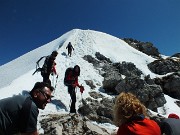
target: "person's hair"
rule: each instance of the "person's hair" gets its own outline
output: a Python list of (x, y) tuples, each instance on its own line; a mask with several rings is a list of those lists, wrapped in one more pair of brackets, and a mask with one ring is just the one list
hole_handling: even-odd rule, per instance
[[(73, 69), (73, 72), (76, 72), (76, 75), (79, 76), (80, 74), (80, 67), (77, 65), (75, 65)], [(75, 71), (76, 68), (78, 68), (78, 72)]]
[(147, 116), (146, 108), (140, 101), (136, 96), (131, 93), (127, 92), (129, 93), (121, 92), (123, 93), (120, 93), (116, 99), (115, 104), (113, 109), (114, 117), (114, 122), (116, 126), (119, 126), (124, 123), (128, 121), (134, 117), (135, 117), (142, 114), (145, 116)]
[(32, 96), (34, 91), (38, 89), (42, 90), (45, 86), (46, 87), (50, 89), (52, 93), (53, 90), (54, 92), (54, 86), (53, 88), (50, 84), (43, 82), (36, 82), (34, 86), (30, 92), (31, 97)]
[(58, 52), (57, 51), (53, 51), (51, 54), (51, 56), (52, 56), (56, 57), (58, 54)]

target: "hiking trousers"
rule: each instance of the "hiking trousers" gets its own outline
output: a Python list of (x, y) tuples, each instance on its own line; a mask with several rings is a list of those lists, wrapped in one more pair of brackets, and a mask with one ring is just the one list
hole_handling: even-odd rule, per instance
[(68, 93), (70, 94), (71, 98), (71, 104), (70, 109), (70, 113), (76, 113), (76, 107), (75, 109), (76, 99), (76, 95), (75, 88), (71, 86), (68, 86)]
[(43, 77), (43, 82), (48, 83), (51, 87), (51, 82), (49, 78), (50, 74), (44, 74)]
[(71, 58), (72, 49), (68, 49), (68, 54)]

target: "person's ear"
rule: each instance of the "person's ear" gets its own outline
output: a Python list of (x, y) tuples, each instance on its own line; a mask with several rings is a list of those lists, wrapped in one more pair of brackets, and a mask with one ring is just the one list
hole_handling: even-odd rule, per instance
[(35, 98), (37, 98), (39, 93), (37, 90), (35, 90), (33, 96)]

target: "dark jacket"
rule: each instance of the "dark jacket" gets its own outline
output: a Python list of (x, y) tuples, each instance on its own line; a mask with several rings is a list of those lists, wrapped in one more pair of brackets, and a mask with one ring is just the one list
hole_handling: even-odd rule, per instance
[[(23, 105), (24, 107), (24, 103), (27, 97), (20, 95), (16, 95), (18, 96), (15, 96), (3, 99), (0, 100), (0, 134), (3, 135), (10, 135), (15, 134), (21, 132), (27, 133), (28, 132), (33, 132), (37, 130), (37, 119), (39, 111), (36, 105), (32, 100), (30, 97), (31, 102), (32, 101), (29, 107), (29, 112), (26, 111), (22, 111), (25, 112), (27, 113), (25, 115), (21, 113), (23, 112), (21, 111), (24, 110)], [(25, 116), (27, 114), (28, 114), (28, 117), (23, 119), (20, 117), (23, 115)], [(23, 122), (23, 124), (25, 125), (21, 126)], [(24, 128), (21, 128), (22, 127)]]
[(164, 119), (161, 124), (161, 129), (162, 133), (165, 133), (167, 135), (180, 135), (180, 119), (170, 118), (166, 118), (168, 119)]
[(50, 74), (51, 73), (54, 61), (53, 57), (49, 56), (47, 56), (43, 65), (42, 69), (41, 74)]
[(71, 50), (73, 49), (74, 51), (74, 49), (71, 43), (69, 43), (66, 48), (66, 49)]

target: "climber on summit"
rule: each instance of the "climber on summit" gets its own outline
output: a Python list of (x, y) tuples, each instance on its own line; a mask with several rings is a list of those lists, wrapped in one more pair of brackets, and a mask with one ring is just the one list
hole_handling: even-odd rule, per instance
[(67, 50), (68, 48), (68, 54), (71, 58), (72, 50), (73, 49), (74, 50), (73, 46), (72, 46), (71, 42), (69, 42), (66, 48)]

